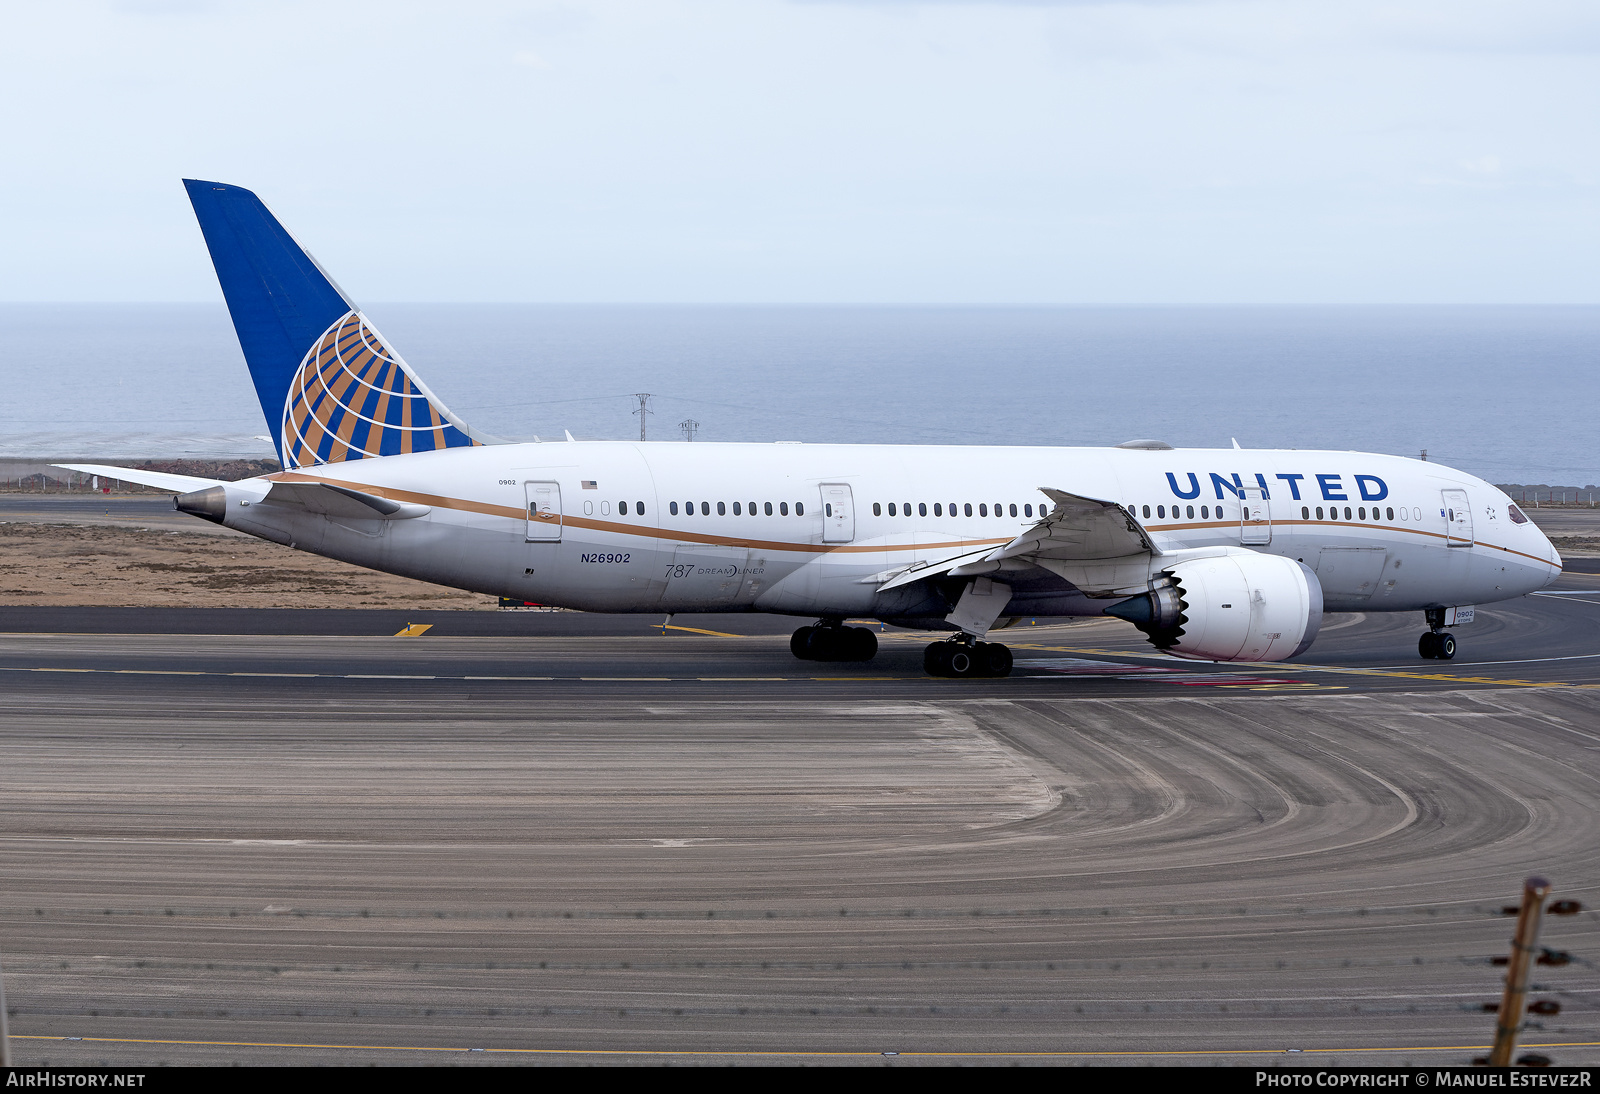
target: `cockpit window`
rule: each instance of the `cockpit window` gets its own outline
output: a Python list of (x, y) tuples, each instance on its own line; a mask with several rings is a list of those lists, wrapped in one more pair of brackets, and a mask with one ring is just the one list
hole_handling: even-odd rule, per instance
[(1529, 519), (1515, 504), (1508, 504), (1508, 513), (1514, 523), (1519, 524), (1527, 523)]

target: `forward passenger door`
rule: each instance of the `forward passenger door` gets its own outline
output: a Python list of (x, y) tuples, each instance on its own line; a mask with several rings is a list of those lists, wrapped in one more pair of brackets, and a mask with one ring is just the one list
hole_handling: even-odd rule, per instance
[(1442, 503), (1446, 524), (1447, 545), (1451, 547), (1471, 547), (1474, 542), (1472, 516), (1467, 491), (1458, 489), (1447, 489), (1442, 491)]

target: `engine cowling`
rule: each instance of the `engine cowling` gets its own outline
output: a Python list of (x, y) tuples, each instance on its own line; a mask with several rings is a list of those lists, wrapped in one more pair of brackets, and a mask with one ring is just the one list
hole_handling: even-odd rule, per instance
[(1281, 557), (1244, 551), (1182, 562), (1162, 571), (1151, 592), (1107, 608), (1106, 613), (1130, 620), (1148, 635), (1153, 645), (1176, 656), (1213, 661), (1280, 661), (1300, 654), (1312, 644), (1320, 628), (1324, 599), (1317, 576), (1301, 563)]

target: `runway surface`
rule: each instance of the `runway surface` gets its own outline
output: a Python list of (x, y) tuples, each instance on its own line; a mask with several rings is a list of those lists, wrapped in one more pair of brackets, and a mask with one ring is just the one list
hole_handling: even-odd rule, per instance
[[(787, 621), (738, 616), (614, 619), (565, 613), (235, 613), (106, 613), (100, 609), (0, 609), (0, 945), (20, 1063), (1109, 1063), (1464, 1063), (1487, 1044), (1511, 921), (1499, 913), (1533, 872), (1592, 909), (1600, 902), (1600, 581), (1570, 574), (1545, 594), (1480, 610), (1453, 663), (1417, 659), (1418, 618), (1334, 615), (1303, 664), (1219, 667), (1165, 659), (1119, 621), (1010, 629), (1019, 670), (1004, 681), (932, 680), (919, 671), (923, 635), (884, 630), (880, 657), (866, 666), (798, 663), (787, 652)], [(1547, 919), (1542, 941), (1572, 959), (1536, 969), (1537, 995), (1563, 1004), (1523, 1037), (1560, 1063), (1600, 1062), (1600, 914)], [(419, 637), (393, 636), (407, 621), (430, 624)]]

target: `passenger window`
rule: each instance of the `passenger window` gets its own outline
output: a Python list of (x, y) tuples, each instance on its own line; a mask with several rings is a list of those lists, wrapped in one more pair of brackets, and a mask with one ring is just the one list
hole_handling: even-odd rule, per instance
[(742, 515), (741, 507), (741, 503), (735, 501), (732, 505), (733, 515)]
[(724, 502), (720, 501), (717, 504), (717, 512), (719, 516), (726, 515), (726, 506)]
[(1302, 519), (1310, 519), (1310, 514), (1309, 507), (1302, 507)]
[(700, 502), (700, 510), (702, 516), (710, 516), (710, 502)]
[(773, 507), (772, 503), (768, 502), (764, 504), (764, 513), (769, 516), (773, 514)]
[(788, 516), (788, 502), (781, 502), (779, 505), (779, 509), (780, 515)]
[(1364, 521), (1366, 520), (1366, 511), (1365, 507), (1360, 507), (1358, 510), (1358, 518)]
[(1032, 506), (1031, 503), (1024, 505), (1024, 515), (1031, 518), (1033, 515)]
[(1157, 517), (1164, 519), (1166, 515), (1164, 505), (1157, 505)]
[(1420, 507), (1413, 507), (1413, 519), (1420, 522), (1422, 519), (1422, 512)]
[(896, 503), (888, 503), (888, 515), (892, 517), (897, 515), (897, 510)]
[(804, 508), (803, 503), (797, 502), (795, 505), (795, 511), (797, 516), (803, 516), (804, 512)]
[(941, 503), (935, 503), (933, 507), (934, 515), (938, 517), (943, 515)]
[(610, 503), (606, 501), (601, 501), (601, 511), (602, 515), (610, 515)]
[(1142, 514), (1144, 518), (1149, 518), (1151, 515), (1151, 508), (1147, 505), (1142, 506)]
[(634, 505), (634, 512), (641, 517), (645, 515), (645, 506), (643, 502), (636, 502)]
[(1324, 519), (1324, 512), (1322, 507), (1317, 507), (1316, 512), (1316, 517), (1319, 521)]
[(677, 501), (671, 501), (669, 504), (669, 514), (677, 516), (679, 507)]
[(1395, 511), (1391, 506), (1386, 509), (1386, 516), (1388, 520), (1394, 520), (1395, 516)]
[(1352, 511), (1350, 507), (1346, 506), (1344, 509), (1344, 518), (1348, 520), (1352, 519)]
[(832, 510), (831, 503), (825, 503), (825, 515), (832, 517)]
[(986, 504), (980, 502), (979, 507), (979, 515), (982, 517), (988, 517), (988, 509)]
[(748, 504), (748, 513), (753, 516), (757, 514), (757, 503), (753, 501)]
[(1209, 514), (1207, 506), (1203, 505), (1201, 508), (1201, 519), (1209, 519)]
[(973, 509), (971, 503), (965, 503), (964, 508), (964, 512), (967, 517), (971, 517), (973, 514)]
[(907, 502), (902, 504), (902, 512), (904, 516), (909, 517), (912, 515), (912, 508), (911, 503)]
[(1186, 506), (1186, 513), (1188, 518), (1193, 518), (1195, 514), (1193, 506)]
[(874, 516), (882, 516), (882, 509), (880, 503), (875, 502), (872, 507)]
[(918, 503), (918, 515), (923, 517), (927, 516), (927, 507), (926, 503)]

